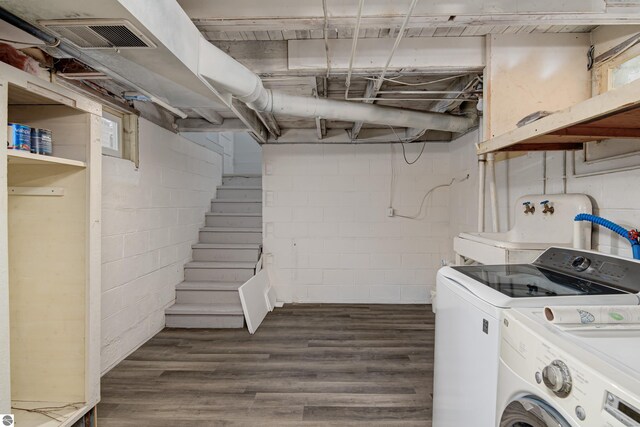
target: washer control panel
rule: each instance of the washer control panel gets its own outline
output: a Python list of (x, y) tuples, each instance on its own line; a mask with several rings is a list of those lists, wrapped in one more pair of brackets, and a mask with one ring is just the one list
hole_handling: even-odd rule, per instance
[[(507, 310), (501, 325), (501, 341), (498, 398), (499, 411), (503, 410), (515, 392), (524, 392), (546, 402), (568, 420), (572, 426), (585, 427), (621, 427), (640, 426), (640, 380), (628, 382), (628, 374), (615, 369), (586, 349), (568, 341), (559, 335), (554, 336), (557, 341), (548, 340), (547, 324), (541, 323), (541, 328), (534, 331), (528, 328), (528, 324), (511, 315)], [(518, 390), (512, 390), (513, 384), (521, 384), (523, 380), (528, 385), (523, 389), (522, 385), (517, 386)], [(512, 379), (514, 375), (518, 377), (517, 382)]]
[(568, 366), (561, 360), (557, 359), (552, 362), (543, 368), (542, 373), (542, 379), (546, 387), (550, 390), (554, 392), (557, 396), (562, 398), (566, 397), (570, 394), (572, 387), (572, 378)]
[(552, 247), (548, 249), (532, 263), (536, 266), (561, 273), (610, 286), (634, 293), (640, 293), (640, 283), (637, 279), (640, 275), (640, 262), (630, 259), (623, 259), (598, 253), (576, 250), (578, 249)]
[(604, 409), (610, 414), (624, 425), (629, 427), (634, 426), (640, 426), (640, 410), (617, 396), (614, 393), (607, 391)]

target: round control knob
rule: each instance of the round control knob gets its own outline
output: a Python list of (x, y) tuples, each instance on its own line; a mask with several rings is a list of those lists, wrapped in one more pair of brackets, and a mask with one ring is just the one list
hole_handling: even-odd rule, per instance
[(542, 378), (544, 383), (547, 388), (554, 392), (557, 396), (562, 398), (566, 397), (570, 394), (572, 387), (572, 379), (568, 368), (566, 364), (559, 360), (554, 360), (551, 364), (545, 367), (542, 372)]
[(579, 272), (584, 271), (589, 268), (590, 264), (591, 266), (591, 261), (587, 258), (583, 256), (579, 256), (574, 259), (572, 263), (572, 267), (577, 271)]

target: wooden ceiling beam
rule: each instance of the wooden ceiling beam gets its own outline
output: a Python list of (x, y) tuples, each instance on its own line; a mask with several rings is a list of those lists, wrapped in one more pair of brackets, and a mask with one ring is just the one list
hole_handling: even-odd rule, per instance
[[(375, 81), (370, 79), (367, 83), (364, 93), (364, 98), (373, 98), (377, 95), (378, 89)], [(364, 123), (364, 122), (360, 121), (354, 122), (351, 132), (351, 139), (356, 140), (360, 132)], [(372, 99), (365, 99), (363, 102), (368, 104), (372, 104), (374, 100)]]
[[(481, 26), (522, 26), (553, 25), (572, 26), (636, 24), (640, 24), (640, 16), (632, 13), (619, 13), (610, 13), (558, 14), (554, 15), (525, 14), (467, 15), (456, 15), (453, 20), (449, 20), (450, 16), (414, 15), (407, 28), (456, 27)], [(324, 17), (320, 15), (316, 17), (279, 17), (251, 18), (200, 18), (192, 20), (202, 32), (240, 32), (263, 31), (281, 31), (285, 29), (291, 31), (314, 30), (324, 30)], [(385, 29), (399, 27), (404, 18), (401, 14), (391, 16), (362, 16), (361, 21), (361, 29)], [(355, 16), (333, 16), (328, 19), (329, 31), (352, 30), (355, 23)]]

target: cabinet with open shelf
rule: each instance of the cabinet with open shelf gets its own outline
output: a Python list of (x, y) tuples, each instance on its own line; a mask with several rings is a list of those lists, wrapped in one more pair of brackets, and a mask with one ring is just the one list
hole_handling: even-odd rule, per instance
[(0, 413), (13, 413), (19, 426), (69, 426), (96, 405), (99, 399), (100, 217), (100, 181), (101, 149), (100, 140), (101, 106), (79, 95), (4, 64), (0, 64), (0, 123), (14, 122), (52, 130), (53, 154), (49, 156), (8, 149), (0, 142), (1, 170), (0, 225), (8, 231), (0, 242), (0, 299), (8, 303), (7, 312), (0, 311), (0, 357), (0, 377)]

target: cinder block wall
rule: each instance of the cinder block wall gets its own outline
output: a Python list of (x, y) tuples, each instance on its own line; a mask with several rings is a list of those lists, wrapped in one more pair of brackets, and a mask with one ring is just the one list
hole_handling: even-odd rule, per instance
[(215, 195), (216, 186), (221, 183), (222, 167), (221, 155), (146, 121), (141, 119), (139, 132), (140, 166), (137, 171), (132, 162), (103, 155), (102, 266), (102, 372), (107, 371), (164, 327), (164, 309), (174, 301), (175, 285), (183, 280), (183, 264), (191, 258), (191, 245), (197, 241), (198, 229), (204, 224), (204, 213), (209, 210), (209, 202)]
[[(263, 146), (265, 203), (263, 215), (265, 252), (272, 254), (278, 297), (285, 301), (307, 302), (380, 303), (424, 303), (430, 300), (429, 289), (435, 285), (435, 275), (442, 258), (447, 258), (450, 251), (448, 188), (436, 190), (427, 202), (424, 217), (418, 220), (387, 216), (390, 194), (392, 162), (391, 145), (308, 145)], [(405, 164), (400, 146), (395, 144), (396, 152), (393, 158), (395, 177), (393, 204), (399, 214), (410, 215), (415, 213), (426, 191), (434, 186), (450, 182), (451, 177), (448, 144), (428, 144), (420, 160), (411, 166)], [(408, 160), (415, 159), (422, 144), (406, 144)]]

